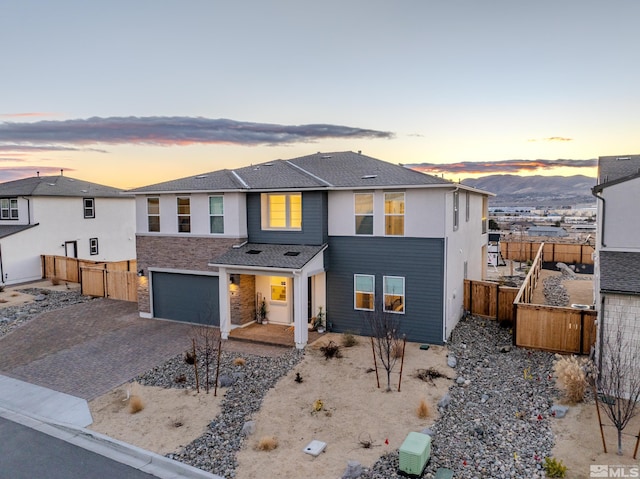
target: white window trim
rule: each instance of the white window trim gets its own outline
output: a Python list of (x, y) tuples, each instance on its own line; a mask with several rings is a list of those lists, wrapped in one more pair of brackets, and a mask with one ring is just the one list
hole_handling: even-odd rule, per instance
[[(385, 217), (384, 224), (384, 235), (390, 237), (405, 237), (406, 224), (403, 220), (403, 231), (401, 235), (393, 234), (387, 234), (387, 223), (386, 221), (388, 216), (402, 216), (406, 221), (406, 213), (407, 207), (406, 200), (406, 196), (405, 192), (401, 191), (388, 191), (384, 193), (384, 219)], [(404, 214), (386, 214), (386, 199), (388, 194), (403, 194)]]
[(99, 255), (98, 238), (90, 238), (89, 241), (89, 247), (90, 255)]
[[(2, 200), (6, 200), (8, 204), (7, 208), (0, 208), (0, 219), (5, 220), (19, 220), (19, 213), (17, 199), (18, 198), (6, 197), (0, 199), (0, 203)], [(3, 212), (6, 212), (7, 216), (4, 216)], [(15, 210), (15, 216), (12, 214)], [(15, 207), (11, 205), (15, 203)]]
[[(406, 308), (406, 284), (405, 277), (397, 276), (383, 276), (383, 308), (384, 312), (388, 313), (397, 314), (405, 314)], [(386, 278), (401, 279), (402, 281), (402, 285), (403, 287), (402, 294), (390, 293), (385, 292)], [(386, 295), (397, 296), (402, 296), (402, 307), (403, 305), (402, 311), (386, 310)]]
[[(192, 228), (191, 217), (191, 197), (187, 196), (176, 196), (177, 230), (178, 234), (187, 234), (191, 233)], [(188, 200), (189, 214), (184, 214), (179, 212), (179, 200), (184, 200)], [(180, 231), (180, 217), (188, 217), (189, 221), (189, 231)]]
[[(146, 200), (147, 225), (147, 231), (155, 233), (156, 232), (160, 232), (161, 228), (160, 213), (160, 198), (158, 197), (147, 197)], [(152, 217), (157, 217), (158, 219), (158, 224), (159, 226), (158, 231), (150, 231), (149, 226), (149, 218)], [(158, 213), (150, 213), (149, 210), (149, 200), (153, 200), (154, 199), (158, 201)]]
[[(261, 198), (262, 214), (261, 229), (267, 231), (302, 231), (302, 225), (303, 219), (301, 219), (301, 227), (291, 227), (291, 209), (290, 198), (293, 196), (300, 196), (301, 213), (302, 215), (302, 202), (303, 200), (301, 192), (275, 192), (271, 193), (262, 193)], [(270, 204), (269, 199), (271, 195), (276, 196), (285, 196), (285, 221), (287, 226), (283, 227), (271, 227), (270, 208)]]
[[(224, 203), (224, 195), (209, 195), (208, 206), (209, 204), (209, 218), (210, 216), (209, 225), (209, 233), (215, 235), (220, 235), (224, 234), (224, 212), (225, 208)], [(211, 231), (211, 218), (213, 217), (221, 217), (223, 222), (223, 231), (220, 233), (215, 233)], [(211, 211), (211, 204), (210, 199), (212, 198), (221, 198), (222, 200), (222, 214), (213, 214)]]
[[(375, 231), (375, 195), (372, 193), (354, 193), (354, 226), (355, 229), (354, 234), (358, 236), (373, 236)], [(356, 197), (359, 196), (363, 196), (365, 195), (370, 196), (372, 204), (372, 212), (365, 214), (358, 213), (356, 210), (356, 204), (357, 206)], [(370, 234), (364, 233), (358, 233), (357, 228), (355, 222), (356, 217), (368, 217), (369, 215), (372, 219), (372, 231)]]
[[(354, 274), (354, 292), (353, 296), (354, 306), (354, 310), (367, 311), (375, 311), (375, 275), (365, 274)], [(358, 292), (366, 294), (372, 294), (373, 298), (372, 302), (373, 308), (370, 309), (357, 307), (357, 301), (356, 297)], [(357, 282), (357, 277), (368, 277), (372, 278), (373, 291), (371, 292), (365, 291), (361, 291), (357, 290), (356, 286)]]
[[(85, 219), (91, 219), (95, 218), (95, 198), (83, 198), (83, 214)], [(87, 202), (90, 202), (90, 206), (87, 206)], [(87, 214), (88, 210), (91, 213)]]

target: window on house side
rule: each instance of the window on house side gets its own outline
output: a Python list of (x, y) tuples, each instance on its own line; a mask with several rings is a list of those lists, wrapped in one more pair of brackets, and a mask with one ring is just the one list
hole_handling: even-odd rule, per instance
[(84, 198), (83, 200), (84, 218), (95, 218), (95, 202), (94, 198)]
[(160, 232), (160, 209), (159, 198), (147, 198), (147, 205), (148, 227), (148, 232)]
[(459, 191), (454, 191), (453, 194), (453, 230), (457, 230), (459, 226)]
[(98, 238), (91, 238), (90, 237), (89, 242), (90, 255), (97, 255), (98, 253)]
[(404, 314), (405, 304), (405, 277), (387, 276), (383, 276), (384, 308), (386, 312)]
[(190, 198), (186, 197), (178, 197), (177, 200), (177, 207), (178, 229), (178, 233), (188, 233), (191, 231), (190, 224)]
[(354, 277), (354, 308), (357, 310), (362, 310), (373, 311), (375, 308), (375, 294), (374, 290), (375, 282), (375, 277), (372, 275), (364, 275), (356, 274)]
[(215, 234), (224, 234), (224, 213), (223, 196), (210, 196), (209, 199), (210, 230), (210, 233)]
[(385, 193), (385, 235), (390, 236), (404, 236), (404, 231), (405, 198), (405, 194), (401, 192), (399, 193), (396, 192), (392, 193)]
[(18, 207), (17, 198), (2, 198), (0, 201), (0, 219), (18, 219)]
[(355, 193), (354, 198), (355, 224), (355, 231), (356, 235), (373, 235), (373, 193)]
[(263, 201), (263, 210), (264, 214), (262, 222), (262, 229), (289, 230), (301, 230), (302, 218), (302, 197), (301, 193), (267, 193), (262, 195)]
[(467, 190), (467, 192), (465, 192), (465, 218), (466, 222), (468, 222), (470, 218), (470, 194)]

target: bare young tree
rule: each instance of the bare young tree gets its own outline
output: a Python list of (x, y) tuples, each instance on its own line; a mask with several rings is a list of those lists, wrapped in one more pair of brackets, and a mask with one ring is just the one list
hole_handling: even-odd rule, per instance
[[(365, 325), (371, 334), (374, 353), (374, 361), (378, 358), (386, 372), (387, 382), (387, 386), (386, 391), (391, 391), (391, 374), (397, 362), (401, 357), (403, 352), (403, 339), (400, 337), (399, 330), (401, 315), (392, 313), (385, 310), (383, 302), (381, 300), (375, 307), (375, 311), (369, 311), (363, 314)], [(376, 366), (376, 375), (377, 373), (377, 364)]]
[(191, 336), (197, 352), (196, 369), (198, 364), (198, 358), (202, 361), (205, 372), (205, 392), (209, 393), (211, 381), (210, 376), (212, 365), (216, 362), (216, 372), (214, 380), (215, 388), (215, 395), (217, 395), (217, 387), (220, 357), (222, 346), (222, 341), (220, 329), (214, 325), (213, 316), (213, 307), (209, 305), (204, 316), (201, 316), (201, 324), (193, 325), (191, 329), (192, 331)]
[(598, 392), (601, 396), (601, 403), (605, 412), (617, 430), (618, 448), (617, 454), (622, 456), (622, 432), (633, 417), (639, 413), (638, 403), (640, 399), (640, 342), (626, 337), (619, 320), (616, 324), (608, 325), (604, 322), (601, 340), (601, 359), (595, 380)]

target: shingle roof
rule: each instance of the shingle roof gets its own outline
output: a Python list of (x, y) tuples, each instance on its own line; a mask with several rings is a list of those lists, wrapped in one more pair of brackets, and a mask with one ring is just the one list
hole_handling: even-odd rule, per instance
[(324, 249), (326, 245), (315, 246), (248, 243), (238, 248), (232, 248), (220, 256), (211, 260), (210, 265), (228, 265), (269, 268), (281, 268), (295, 270), (301, 269), (312, 259)]
[(354, 152), (320, 153), (286, 160), (278, 160), (231, 170), (222, 170), (138, 188), (129, 192), (136, 193), (183, 191), (214, 191), (234, 190), (315, 189), (386, 187), (419, 186), (452, 186), (451, 182), (435, 176), (429, 175)]
[(116, 188), (111, 187), (77, 179), (71, 177), (59, 175), (59, 176), (40, 176), (0, 183), (0, 196), (43, 196), (88, 197), (123, 197), (123, 191)]
[(37, 226), (32, 224), (33, 225), (0, 225), (0, 238), (3, 238)]
[(600, 290), (603, 291), (640, 295), (640, 253), (628, 252), (600, 251), (599, 256), (600, 280)]
[(640, 173), (640, 155), (620, 155), (618, 156), (603, 156), (599, 157), (598, 166), (598, 184), (608, 183), (619, 179)]

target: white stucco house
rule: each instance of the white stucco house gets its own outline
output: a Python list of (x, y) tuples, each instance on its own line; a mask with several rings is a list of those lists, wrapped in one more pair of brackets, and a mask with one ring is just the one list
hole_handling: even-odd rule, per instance
[(1, 283), (9, 285), (40, 279), (42, 275), (41, 268), (41, 255), (54, 255), (101, 261), (117, 261), (135, 258), (135, 200), (118, 189), (61, 175), (57, 176), (39, 176), (0, 183), (0, 267)]
[(633, 349), (640, 352), (640, 155), (599, 157), (598, 183), (593, 189), (593, 193), (599, 201), (597, 207), (597, 231), (595, 283), (596, 307), (598, 311), (598, 350), (596, 354), (598, 361), (602, 362), (606, 343), (620, 329), (624, 340)]

